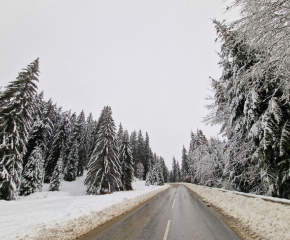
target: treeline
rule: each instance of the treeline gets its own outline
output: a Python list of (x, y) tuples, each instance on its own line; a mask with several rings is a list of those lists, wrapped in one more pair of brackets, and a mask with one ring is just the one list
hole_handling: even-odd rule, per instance
[[(289, 67), (289, 42), (286, 33), (289, 29), (289, 25), (283, 25), (289, 4), (285, 0), (280, 3), (276, 1), (235, 1), (235, 5), (240, 5), (245, 17), (239, 21), (229, 25), (214, 20), (218, 38), (221, 43), (220, 60), (219, 64), (223, 71), (221, 77), (217, 80), (212, 78), (211, 83), (214, 94), (212, 98), (213, 104), (209, 105), (210, 113), (205, 120), (209, 124), (221, 124), (221, 133), (226, 140), (222, 141), (214, 138), (206, 139), (201, 130), (191, 134), (190, 147), (187, 154), (183, 150), (183, 168), (181, 168), (181, 180), (198, 184), (278, 197), (290, 198), (290, 140)], [(267, 27), (260, 23), (267, 19)], [(274, 30), (269, 28), (269, 25), (276, 29), (276, 36)], [(267, 39), (273, 44), (268, 45)], [(270, 39), (268, 34), (274, 34)]]
[(144, 139), (141, 130), (137, 134), (134, 130), (129, 137), (128, 130), (124, 130), (121, 123), (117, 133), (111, 109), (108, 105), (103, 109), (98, 120), (94, 120), (91, 113), (86, 119), (83, 111), (78, 115), (69, 111), (64, 111), (50, 100), (46, 102), (43, 98), (43, 93), (37, 94), (37, 87), (39, 68), (39, 60), (37, 59), (20, 72), (16, 80), (9, 83), (0, 94), (0, 199), (13, 200), (19, 195), (28, 195), (42, 189), (43, 182), (50, 184), (49, 191), (58, 191), (62, 180), (73, 181), (78, 177), (83, 175), (84, 171), (88, 171), (85, 182), (88, 194), (99, 194), (103, 192), (112, 192), (118, 190), (132, 190), (131, 184), (134, 176), (145, 180), (147, 175), (147, 184), (157, 184), (161, 185), (168, 180), (168, 171), (163, 158), (156, 155), (151, 150), (148, 133)]

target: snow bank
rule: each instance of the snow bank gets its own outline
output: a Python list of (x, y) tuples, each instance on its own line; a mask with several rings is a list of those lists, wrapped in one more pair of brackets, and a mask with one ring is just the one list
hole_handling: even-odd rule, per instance
[(253, 238), (277, 240), (285, 239), (290, 240), (290, 205), (266, 201), (261, 198), (255, 198), (236, 194), (232, 192), (225, 192), (188, 183), (183, 184), (199, 195), (204, 201), (213, 205), (224, 214), (237, 220), (241, 224), (245, 231), (250, 231)]
[(169, 185), (161, 186), (145, 186), (145, 181), (137, 181), (133, 183), (133, 191), (116, 192), (111, 194), (95, 196), (91, 195), (85, 195), (85, 189), (84, 184), (85, 175), (72, 182), (62, 182), (59, 192), (48, 192), (48, 184), (44, 184), (43, 191), (31, 195), (26, 197), (21, 197), (15, 201), (8, 201), (0, 200), (0, 224), (1, 228), (0, 235), (0, 239), (4, 240), (19, 239), (74, 239), (80, 236), (115, 217), (124, 213), (136, 206), (170, 187)]

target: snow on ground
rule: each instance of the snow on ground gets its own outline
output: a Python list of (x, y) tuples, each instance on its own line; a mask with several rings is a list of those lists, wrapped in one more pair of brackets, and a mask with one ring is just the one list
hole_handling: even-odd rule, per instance
[(220, 211), (229, 217), (233, 217), (240, 222), (245, 229), (250, 231), (253, 238), (261, 239), (282, 240), (290, 240), (290, 205), (266, 201), (260, 198), (256, 198), (238, 195), (233, 192), (223, 192), (218, 190), (192, 184), (184, 183), (187, 187), (204, 199), (204, 201), (212, 204)]
[(44, 184), (42, 192), (35, 193), (26, 197), (20, 197), (15, 201), (8, 201), (0, 200), (0, 224), (1, 228), (0, 235), (0, 239), (4, 240), (19, 239), (73, 239), (84, 234), (89, 231), (111, 219), (126, 212), (160, 192), (170, 187), (169, 185), (161, 186), (145, 186), (145, 181), (139, 181), (133, 182), (134, 191), (115, 192), (111, 194), (95, 196), (96, 195), (85, 195), (86, 189), (84, 183), (85, 176), (77, 178), (75, 182), (68, 182), (62, 181), (59, 192), (48, 192), (49, 184)]

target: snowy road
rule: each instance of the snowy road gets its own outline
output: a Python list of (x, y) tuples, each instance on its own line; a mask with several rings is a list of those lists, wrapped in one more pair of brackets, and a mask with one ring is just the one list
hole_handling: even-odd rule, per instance
[(207, 208), (206, 205), (199, 200), (183, 185), (173, 185), (170, 189), (158, 195), (148, 202), (140, 207), (96, 229), (85, 236), (84, 240), (126, 239), (150, 240), (160, 239), (167, 240), (184, 240), (203, 239), (207, 240), (214, 239), (228, 240), (235, 239), (240, 239), (228, 226), (223, 223), (219, 217)]

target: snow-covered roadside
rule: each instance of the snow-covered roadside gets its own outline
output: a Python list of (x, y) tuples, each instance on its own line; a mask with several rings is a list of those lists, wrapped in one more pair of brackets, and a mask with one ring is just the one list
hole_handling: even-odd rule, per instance
[(207, 202), (213, 205), (218, 209), (229, 217), (232, 217), (238, 220), (245, 228), (245, 230), (249, 229), (253, 233), (257, 233), (252, 237), (255, 238), (277, 240), (290, 240), (290, 206), (284, 204), (266, 201), (260, 198), (246, 197), (248, 196), (237, 195), (231, 192), (223, 192), (216, 189), (207, 188), (205, 187), (187, 183), (182, 183), (190, 189), (195, 192)]
[(42, 192), (36, 193), (26, 197), (21, 197), (16, 201), (0, 201), (0, 224), (1, 228), (0, 235), (0, 239), (67, 239), (73, 239), (82, 235), (109, 220), (128, 211), (134, 207), (156, 195), (160, 192), (170, 187), (170, 185), (161, 186), (145, 186), (145, 181), (137, 181), (133, 183), (133, 191), (116, 192), (111, 194), (97, 196), (89, 195), (85, 195), (85, 188), (83, 184), (85, 176), (79, 178), (74, 182), (62, 182), (59, 192), (49, 192), (47, 183), (44, 186)]

